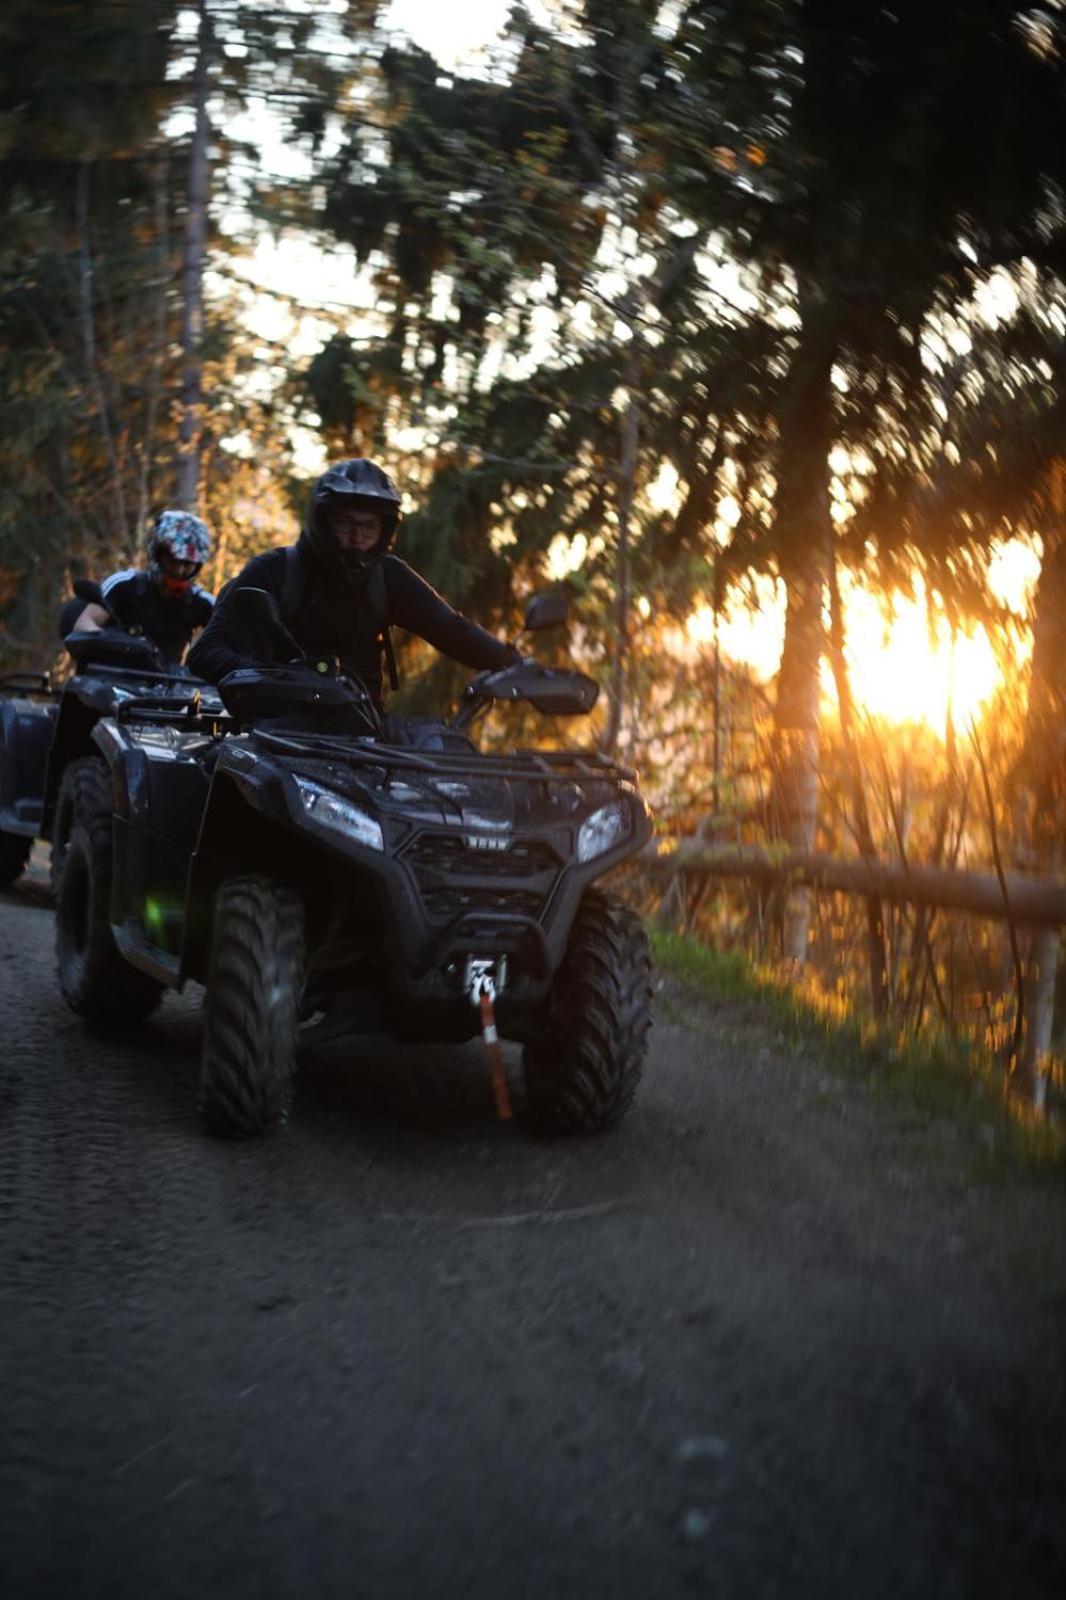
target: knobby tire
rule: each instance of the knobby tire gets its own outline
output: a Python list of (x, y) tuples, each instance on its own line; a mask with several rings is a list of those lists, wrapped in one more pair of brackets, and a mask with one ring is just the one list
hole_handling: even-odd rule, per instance
[(651, 1022), (651, 959), (646, 935), (637, 915), (621, 901), (598, 890), (588, 890), (581, 901), (561, 967), (553, 983), (546, 1032), (526, 1045), (522, 1058), (528, 1111), (547, 1132), (582, 1134), (598, 1133), (619, 1122), (632, 1105), (642, 1072)]
[(56, 889), (56, 959), (61, 990), (70, 1008), (90, 1022), (111, 1026), (143, 1020), (160, 1002), (164, 986), (128, 964), (121, 956), (111, 931), (111, 900), (113, 865), (112, 787), (110, 774), (102, 758), (91, 757), (72, 762), (63, 776), (57, 810), (69, 816), (69, 830)]
[(301, 900), (292, 890), (264, 876), (242, 876), (225, 880), (216, 894), (211, 954), (208, 974), (199, 1107), (208, 1123), (216, 1132), (233, 1137), (258, 1135), (286, 1125), (293, 1093), (296, 1033), (304, 976), (304, 927)]

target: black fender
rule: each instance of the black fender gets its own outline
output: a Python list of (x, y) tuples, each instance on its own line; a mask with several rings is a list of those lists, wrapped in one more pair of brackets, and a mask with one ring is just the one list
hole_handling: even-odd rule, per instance
[(245, 771), (239, 753), (226, 752), (214, 771), (190, 864), (186, 893), (186, 915), (180, 967), (181, 979), (203, 979), (208, 965), (214, 898), (222, 879), (243, 872), (269, 875), (293, 888), (301, 896), (312, 938), (332, 908), (339, 873), (343, 874), (344, 865), (334, 854), (293, 826), (280, 772), (261, 762), (249, 761)]
[(42, 817), (42, 837), (50, 837), (55, 807), (64, 772), (71, 761), (93, 753), (93, 732), (99, 720), (113, 709), (114, 699), (113, 687), (107, 683), (74, 677), (68, 684), (62, 696), (47, 760), (44, 785)]
[(117, 944), (127, 959), (162, 982), (181, 983), (180, 954), (185, 937), (188, 866), (198, 830), (208, 779), (200, 763), (190, 759), (162, 758), (147, 747), (131, 726), (110, 718), (100, 718), (93, 730), (89, 745), (107, 762), (113, 789), (113, 867), (111, 921)]

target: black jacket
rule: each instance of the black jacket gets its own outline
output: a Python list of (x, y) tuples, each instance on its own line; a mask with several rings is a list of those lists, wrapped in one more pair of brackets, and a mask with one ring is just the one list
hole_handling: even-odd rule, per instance
[(251, 559), (221, 593), (211, 621), (189, 654), (190, 670), (208, 681), (219, 682), (227, 673), (257, 660), (254, 630), (226, 602), (239, 587), (259, 587), (271, 593), (279, 603), (286, 627), (309, 657), (336, 656), (344, 669), (362, 679), (375, 702), (382, 703), (383, 626), (397, 626), (411, 631), (454, 660), (475, 669), (495, 669), (516, 661), (518, 653), (454, 609), (404, 561), (391, 554), (382, 558), (386, 614), (380, 617), (367, 594), (329, 582), (305, 534), (298, 545), (302, 574), (299, 597), (291, 611), (283, 606), (287, 557), (284, 549), (274, 549)]
[(193, 633), (210, 621), (214, 605), (214, 596), (194, 583), (184, 595), (172, 598), (162, 594), (144, 570), (127, 569), (107, 577), (101, 586), (104, 602), (126, 628), (140, 631), (156, 645), (167, 663), (180, 663)]

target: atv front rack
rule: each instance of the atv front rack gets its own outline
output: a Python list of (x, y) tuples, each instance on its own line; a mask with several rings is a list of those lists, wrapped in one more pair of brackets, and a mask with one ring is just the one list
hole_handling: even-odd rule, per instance
[(50, 674), (46, 673), (13, 672), (0, 676), (0, 691), (6, 690), (18, 694), (30, 696), (39, 695), (54, 699), (58, 698), (62, 691), (52, 684)]
[(596, 751), (553, 751), (515, 750), (501, 757), (478, 751), (458, 752), (415, 750), (378, 742), (332, 735), (288, 735), (256, 729), (256, 739), (281, 754), (339, 761), (353, 767), (392, 768), (445, 778), (490, 776), (495, 780), (529, 781), (533, 780), (566, 783), (582, 778), (613, 778), (635, 784), (638, 774)]
[(186, 700), (176, 703), (174, 695), (138, 695), (122, 702), (114, 713), (116, 722), (123, 724), (132, 722), (166, 726), (176, 726), (185, 731), (202, 731), (209, 729), (219, 733), (225, 731), (221, 725), (225, 722), (235, 725), (222, 708), (216, 710), (203, 708), (199, 687), (190, 692)]
[(199, 681), (185, 673), (176, 673), (146, 665), (128, 667), (102, 663), (93, 663), (78, 669), (75, 677), (101, 677), (125, 679), (132, 679), (143, 684), (146, 680), (186, 685), (191, 688), (204, 687)]

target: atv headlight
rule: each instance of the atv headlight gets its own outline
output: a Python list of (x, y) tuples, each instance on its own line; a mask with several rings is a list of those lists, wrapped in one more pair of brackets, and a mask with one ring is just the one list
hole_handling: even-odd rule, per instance
[(619, 802), (612, 802), (596, 810), (580, 826), (577, 837), (576, 851), (578, 862), (585, 862), (604, 853), (629, 833), (628, 812)]
[(347, 799), (309, 780), (298, 777), (294, 779), (304, 812), (321, 826), (336, 832), (358, 844), (380, 851), (385, 847), (380, 823)]

